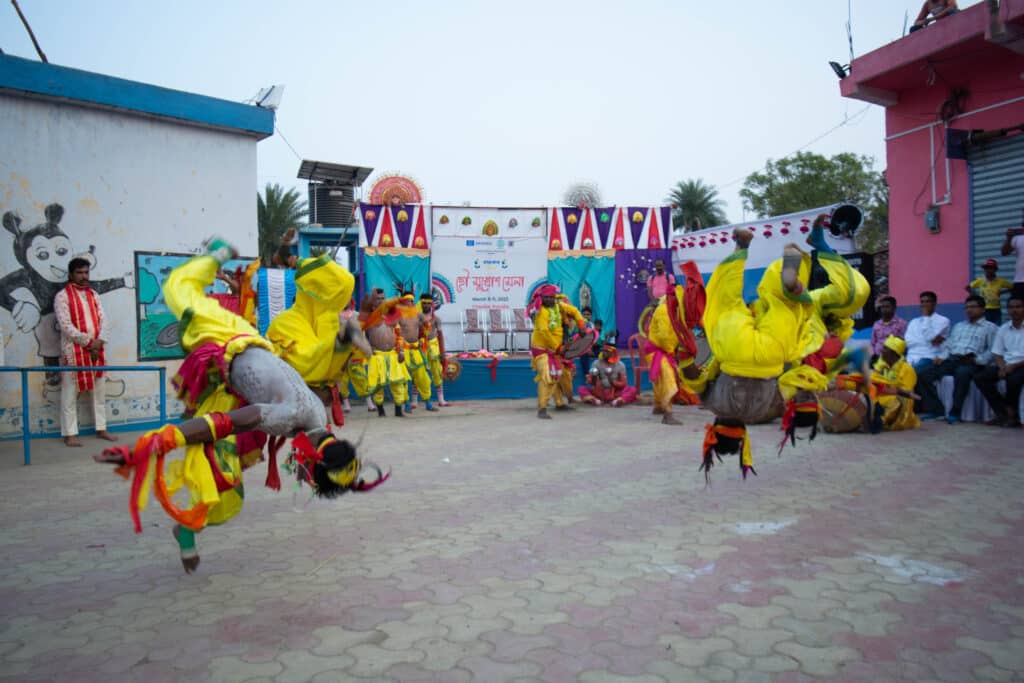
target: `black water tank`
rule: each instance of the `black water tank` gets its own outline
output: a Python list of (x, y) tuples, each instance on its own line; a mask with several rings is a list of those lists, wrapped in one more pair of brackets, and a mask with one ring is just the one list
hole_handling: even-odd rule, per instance
[(324, 227), (349, 227), (353, 221), (354, 188), (350, 186), (338, 185), (327, 183), (309, 183), (308, 188), (309, 197), (308, 202), (309, 223), (318, 224)]

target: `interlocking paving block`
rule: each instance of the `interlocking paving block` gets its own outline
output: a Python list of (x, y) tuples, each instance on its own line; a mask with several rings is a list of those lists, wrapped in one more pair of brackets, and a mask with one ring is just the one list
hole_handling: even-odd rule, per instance
[[(0, 557), (0, 605), (0, 671), (4, 680), (145, 681), (401, 681), (418, 682), (632, 680), (808, 683), (834, 676), (840, 681), (1014, 680), (1024, 668), (1024, 581), (1021, 577), (1019, 539), (1024, 537), (1024, 469), (1019, 466), (1017, 435), (971, 424), (955, 429), (930, 424), (912, 434), (824, 435), (777, 458), (758, 456), (759, 477), (743, 482), (734, 467), (717, 468), (710, 488), (695, 469), (707, 414), (696, 408), (679, 408), (685, 425), (667, 445), (645, 406), (581, 411), (538, 425), (531, 401), (467, 402), (436, 414), (415, 413), (401, 422), (355, 411), (342, 434), (361, 435), (363, 456), (394, 468), (393, 480), (371, 494), (321, 501), (288, 485), (280, 494), (261, 487), (261, 466), (247, 473), (245, 510), (235, 519), (200, 535), (200, 571), (183, 574), (166, 515), (155, 502), (143, 514), (144, 534), (134, 535), (126, 511), (127, 485), (87, 458), (71, 458), (56, 440), (35, 442), (33, 467), (22, 467), (13, 447), (0, 451)], [(778, 424), (750, 427), (756, 453), (778, 442)]]

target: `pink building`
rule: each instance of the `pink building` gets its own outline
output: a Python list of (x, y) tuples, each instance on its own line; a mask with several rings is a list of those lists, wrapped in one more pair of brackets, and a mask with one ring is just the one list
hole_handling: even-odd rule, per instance
[(854, 60), (849, 75), (840, 81), (841, 95), (886, 107), (887, 178), (890, 188), (890, 291), (898, 300), (903, 317), (916, 315), (918, 295), (923, 289), (937, 292), (940, 312), (955, 320), (963, 319), (964, 285), (981, 274), (980, 264), (989, 257), (1000, 260), (999, 275), (1013, 280), (1014, 257), (1001, 257), (998, 252), (1007, 228), (1022, 226), (1024, 206), (1024, 0), (985, 0)]

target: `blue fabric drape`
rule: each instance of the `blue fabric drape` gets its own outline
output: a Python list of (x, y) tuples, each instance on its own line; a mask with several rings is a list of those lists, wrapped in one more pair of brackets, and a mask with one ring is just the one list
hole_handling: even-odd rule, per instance
[(559, 286), (561, 291), (567, 295), (573, 305), (580, 307), (579, 291), (582, 284), (586, 283), (592, 292), (591, 307), (594, 319), (603, 321), (605, 333), (616, 328), (615, 258), (610, 256), (588, 256), (557, 257), (548, 260), (548, 278), (550, 282)]
[(381, 287), (387, 297), (397, 296), (401, 293), (399, 288), (414, 286), (416, 296), (429, 291), (430, 276), (429, 259), (425, 256), (390, 255), (386, 254), (364, 255), (365, 283), (366, 288)]

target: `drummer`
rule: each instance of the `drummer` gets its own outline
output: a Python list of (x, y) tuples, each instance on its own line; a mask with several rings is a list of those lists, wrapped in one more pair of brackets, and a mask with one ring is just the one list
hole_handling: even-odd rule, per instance
[[(553, 397), (556, 411), (572, 410), (566, 399), (571, 398), (572, 362), (565, 359), (562, 354), (564, 338), (564, 320), (572, 319), (581, 331), (587, 328), (587, 322), (578, 309), (565, 299), (556, 299), (559, 293), (556, 285), (546, 284), (536, 290), (527, 310), (533, 320), (533, 330), (531, 338), (532, 365), (536, 375), (538, 398), (538, 419), (551, 419), (546, 407)], [(565, 374), (569, 375), (569, 388), (566, 392), (560, 383)]]

